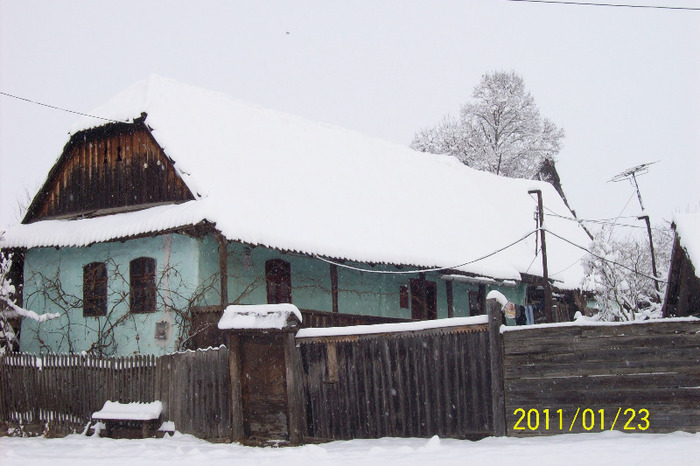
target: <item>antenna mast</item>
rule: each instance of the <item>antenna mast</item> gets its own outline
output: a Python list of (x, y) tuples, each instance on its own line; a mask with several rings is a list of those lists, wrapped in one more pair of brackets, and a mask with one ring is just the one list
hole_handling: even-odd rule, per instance
[(654, 284), (656, 291), (659, 292), (659, 285), (656, 279), (658, 277), (655, 258), (655, 254), (649, 216), (646, 213), (643, 205), (641, 193), (637, 181), (637, 177), (647, 173), (648, 171), (648, 167), (658, 162), (656, 161), (639, 165), (626, 170), (613, 177), (607, 182), (617, 182), (629, 179), (631, 183), (635, 187), (640, 207), (644, 215), (637, 217), (641, 220), (645, 220), (648, 234), (651, 257), (653, 275), (655, 276)]

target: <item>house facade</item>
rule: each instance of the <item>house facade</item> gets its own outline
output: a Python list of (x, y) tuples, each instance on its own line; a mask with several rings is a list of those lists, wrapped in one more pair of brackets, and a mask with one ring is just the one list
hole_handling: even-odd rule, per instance
[(447, 157), (420, 153), (344, 130), (245, 104), (215, 93), (154, 77), (123, 92), (92, 113), (113, 121), (81, 119), (30, 207), (22, 224), (7, 231), (1, 247), (14, 249), (23, 259), (23, 306), (39, 313), (58, 313), (61, 317), (42, 323), (23, 319), (20, 350), (32, 352), (89, 352), (108, 355), (157, 354), (221, 343), (215, 325), (225, 305), (293, 302), (304, 314), (304, 325), (342, 325), (396, 320), (445, 318), (485, 313), (485, 294), (496, 288), (519, 306), (541, 301), (542, 278), (541, 249), (533, 215), (538, 202), (528, 192), (542, 191), (548, 213), (547, 228), (569, 241), (548, 240), (550, 279), (559, 292), (560, 307), (574, 305), (566, 293), (576, 288), (582, 276), (580, 253), (571, 243), (586, 244), (587, 237), (551, 184), (536, 181), (506, 179), (469, 169)]

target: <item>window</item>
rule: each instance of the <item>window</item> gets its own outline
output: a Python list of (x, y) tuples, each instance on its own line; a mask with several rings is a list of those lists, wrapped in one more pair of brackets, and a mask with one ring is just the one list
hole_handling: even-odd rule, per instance
[(104, 316), (107, 312), (107, 275), (106, 264), (102, 262), (94, 262), (83, 266), (83, 317), (91, 317)]
[(144, 313), (155, 312), (156, 306), (156, 286), (155, 273), (156, 263), (155, 259), (146, 257), (141, 257), (130, 261), (130, 308), (132, 313)]
[(291, 290), (291, 271), (290, 264), (283, 260), (275, 259), (266, 261), (265, 267), (267, 286), (267, 300), (269, 304), (286, 303), (292, 303)]
[(408, 287), (404, 285), (401, 285), (399, 291), (399, 300), (400, 308), (403, 309), (408, 309), (409, 307), (409, 296)]
[(412, 319), (420, 320), (437, 319), (437, 286), (436, 282), (428, 281), (424, 279), (411, 279), (410, 283)]
[(479, 293), (476, 291), (469, 291), (469, 303), (470, 315), (473, 316), (481, 314), (479, 299)]

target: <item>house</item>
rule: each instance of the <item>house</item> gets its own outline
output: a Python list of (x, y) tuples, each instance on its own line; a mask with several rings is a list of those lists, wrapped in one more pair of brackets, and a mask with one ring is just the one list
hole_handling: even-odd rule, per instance
[(700, 268), (696, 265), (700, 263), (700, 212), (691, 214), (675, 214), (672, 226), (675, 231), (675, 238), (672, 250), (667, 288), (663, 308), (663, 316), (700, 316)]
[(61, 317), (40, 325), (25, 319), (21, 331), (22, 351), (86, 351), (99, 354), (163, 353), (218, 343), (214, 327), (225, 305), (292, 302), (304, 312), (304, 325), (322, 326), (387, 321), (393, 319), (433, 319), (484, 313), (486, 292), (496, 288), (519, 306), (542, 300), (543, 268), (536, 226), (537, 198), (531, 191), (542, 192), (547, 232), (548, 270), (564, 315), (574, 304), (570, 291), (579, 288), (583, 273), (580, 261), (588, 238), (554, 188), (545, 182), (504, 178), (467, 168), (452, 157), (426, 154), (350, 131), (240, 102), (227, 96), (154, 76), (127, 89), (102, 106), (76, 123), (62, 152), (30, 206), (22, 224), (7, 231), (0, 246), (16, 250), (23, 261), (24, 307), (41, 312), (59, 312)]

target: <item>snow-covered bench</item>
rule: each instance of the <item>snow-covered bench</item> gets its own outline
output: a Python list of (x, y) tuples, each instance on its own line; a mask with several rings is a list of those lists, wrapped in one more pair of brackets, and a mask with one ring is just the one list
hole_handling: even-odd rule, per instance
[(123, 404), (118, 402), (106, 401), (102, 409), (92, 414), (92, 420), (100, 422), (104, 425), (103, 430), (98, 428), (100, 435), (115, 438), (140, 438), (155, 437), (161, 424), (162, 403), (158, 401), (147, 403), (136, 402)]

